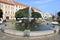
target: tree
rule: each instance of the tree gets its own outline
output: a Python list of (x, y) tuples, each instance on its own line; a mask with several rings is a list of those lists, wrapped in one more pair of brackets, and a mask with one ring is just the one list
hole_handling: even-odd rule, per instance
[(58, 12), (57, 15), (60, 16), (60, 12)]
[(36, 12), (32, 12), (32, 17), (35, 18), (41, 18), (42, 17), (40, 13)]
[(0, 10), (0, 18), (4, 17), (3, 16), (3, 12), (1, 8)]
[(16, 18), (22, 18), (23, 16), (23, 14), (21, 10), (20, 10), (16, 12), (15, 15)]
[[(15, 13), (15, 17), (18, 18), (28, 17), (29, 15), (29, 7), (24, 9), (19, 10)], [(41, 14), (37, 12), (34, 12), (32, 8), (32, 17), (37, 18), (41, 18)]]
[(52, 17), (53, 22), (55, 17), (53, 14)]
[(16, 12), (15, 15), (16, 21), (17, 19), (18, 18), (28, 17), (28, 12), (29, 8), (24, 8), (26, 9), (21, 9)]
[(57, 20), (60, 24), (60, 10), (57, 14), (58, 18), (57, 16)]

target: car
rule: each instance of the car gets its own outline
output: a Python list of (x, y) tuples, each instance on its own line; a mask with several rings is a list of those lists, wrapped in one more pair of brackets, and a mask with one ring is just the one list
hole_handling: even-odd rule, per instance
[(57, 22), (50, 22), (53, 24), (57, 25), (59, 23)]

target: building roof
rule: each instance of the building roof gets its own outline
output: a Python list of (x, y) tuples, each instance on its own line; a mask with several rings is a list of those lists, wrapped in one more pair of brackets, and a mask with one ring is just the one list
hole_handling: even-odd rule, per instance
[(10, 0), (0, 0), (0, 2), (3, 2), (9, 4), (15, 4)]
[(0, 0), (0, 2), (8, 3), (9, 4), (17, 5), (28, 6), (26, 5), (21, 3), (11, 0)]
[(36, 10), (40, 11), (38, 8), (32, 7), (35, 11)]
[(14, 1), (15, 5), (27, 6), (29, 5), (24, 4)]

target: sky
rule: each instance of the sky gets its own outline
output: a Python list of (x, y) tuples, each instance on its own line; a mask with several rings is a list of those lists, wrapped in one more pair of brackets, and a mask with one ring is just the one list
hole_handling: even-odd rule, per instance
[(55, 14), (60, 11), (60, 0), (16, 0), (14, 1), (20, 2), (24, 4), (26, 4), (30, 6), (36, 7), (37, 8), (43, 12), (49, 12), (47, 13)]

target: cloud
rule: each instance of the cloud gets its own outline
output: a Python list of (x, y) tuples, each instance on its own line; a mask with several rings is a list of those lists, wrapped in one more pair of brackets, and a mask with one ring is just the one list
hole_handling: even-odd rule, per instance
[(54, 0), (37, 0), (33, 3), (38, 4), (42, 4), (47, 3), (52, 1)]

